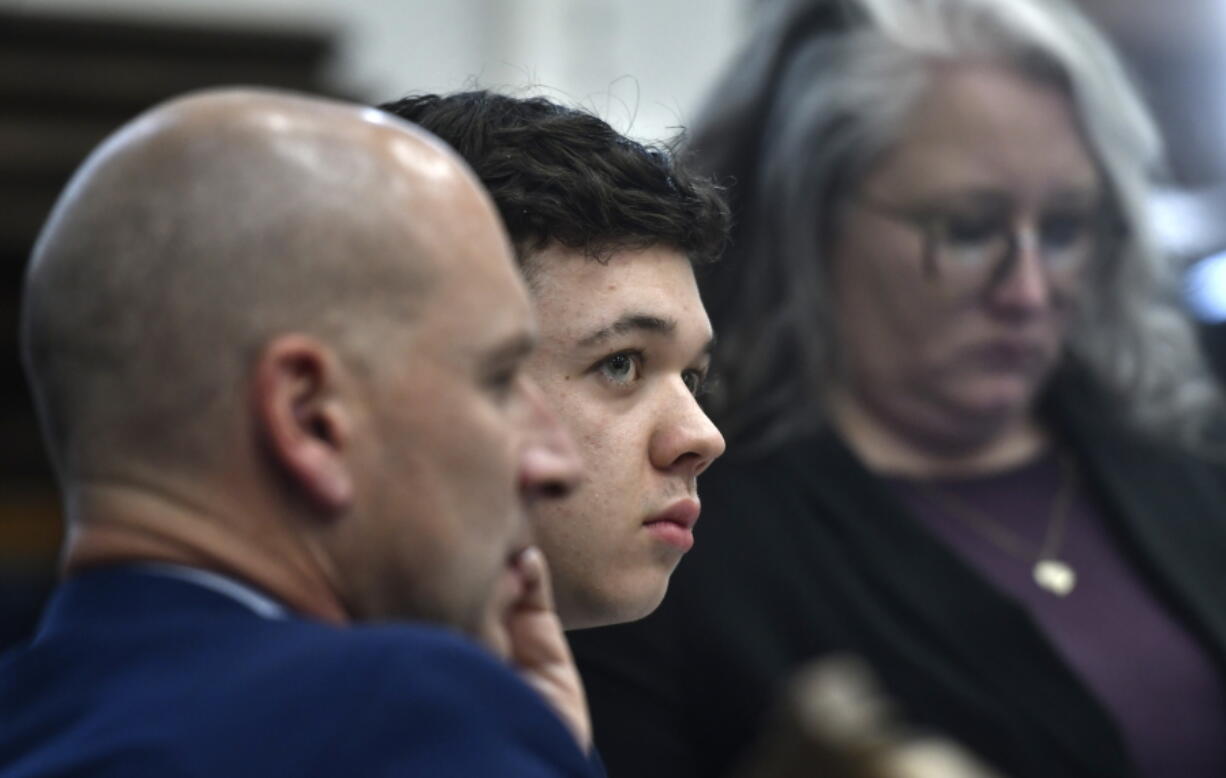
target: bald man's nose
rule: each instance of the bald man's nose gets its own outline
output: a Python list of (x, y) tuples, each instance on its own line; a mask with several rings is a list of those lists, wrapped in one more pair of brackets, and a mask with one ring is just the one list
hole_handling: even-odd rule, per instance
[(520, 462), (520, 487), (525, 499), (559, 498), (568, 495), (578, 484), (583, 474), (580, 458), (570, 435), (547, 403), (542, 392), (531, 379), (523, 377), (527, 427)]

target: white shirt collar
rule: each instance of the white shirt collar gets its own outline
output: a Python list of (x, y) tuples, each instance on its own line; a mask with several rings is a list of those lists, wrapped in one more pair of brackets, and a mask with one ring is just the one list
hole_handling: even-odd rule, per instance
[(210, 571), (176, 564), (151, 562), (139, 564), (134, 568), (144, 572), (179, 579), (215, 591), (245, 606), (263, 618), (272, 619), (286, 619), (289, 613), (281, 604), (251, 587), (232, 578)]

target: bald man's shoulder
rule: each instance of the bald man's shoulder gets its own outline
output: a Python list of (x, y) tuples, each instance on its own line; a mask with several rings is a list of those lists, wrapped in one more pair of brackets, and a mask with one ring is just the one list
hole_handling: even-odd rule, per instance
[[(0, 733), (0, 755), (22, 753), (19, 764), (0, 763), (0, 776), (50, 776), (88, 770), (93, 775), (335, 776), (340, 775), (471, 776), (591, 776), (589, 765), (568, 730), (536, 694), (490, 654), (451, 632), (424, 626), (404, 625), (337, 627), (295, 618), (263, 618), (238, 604), (182, 581), (148, 579), (131, 572), (104, 571), (87, 576), (77, 593), (88, 593), (90, 603), (74, 601), (72, 588), (57, 595), (63, 620), (52, 614), (36, 651), (9, 658), (0, 679), (0, 719), (13, 724)], [(158, 604), (177, 607), (182, 617), (171, 619), (149, 610)], [(90, 622), (70, 618), (74, 611), (89, 607)], [(62, 726), (64, 710), (73, 709), (74, 727)]]

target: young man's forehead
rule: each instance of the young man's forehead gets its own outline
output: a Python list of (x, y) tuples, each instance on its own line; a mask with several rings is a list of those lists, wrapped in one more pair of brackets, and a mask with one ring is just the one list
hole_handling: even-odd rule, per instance
[(662, 258), (683, 263), (692, 268), (693, 263), (685, 252), (668, 244), (627, 245), (623, 247), (601, 248), (573, 248), (554, 242), (530, 251), (517, 251), (516, 256), (521, 271), (530, 284), (539, 279), (546, 280), (558, 273), (559, 269), (569, 269), (572, 273), (586, 270), (593, 275), (621, 266), (640, 264), (633, 261), (639, 258), (658, 259)]
[(584, 347), (597, 345), (616, 336), (635, 332), (660, 335), (671, 335), (677, 330), (677, 320), (671, 317), (644, 312), (631, 312), (622, 314), (606, 325), (599, 325), (591, 332), (580, 339), (578, 345)]
[(686, 336), (695, 328), (710, 330), (710, 324), (700, 298), (692, 267), (685, 255), (675, 250), (654, 248), (643, 250), (627, 250), (610, 257), (607, 262), (598, 262), (577, 252), (550, 251), (539, 257), (532, 292), (542, 327), (548, 330), (566, 329), (568, 338), (580, 347), (593, 347), (616, 338), (633, 334), (662, 338)]

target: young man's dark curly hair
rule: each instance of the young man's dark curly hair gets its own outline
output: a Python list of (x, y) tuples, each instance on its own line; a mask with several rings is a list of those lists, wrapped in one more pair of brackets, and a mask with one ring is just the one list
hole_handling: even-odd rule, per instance
[(483, 90), (441, 95), (420, 95), (382, 104), (379, 108), (427, 129), (454, 148), (469, 164), (493, 197), (513, 242), (519, 262), (531, 276), (530, 257), (554, 242), (602, 261), (618, 250), (668, 246), (681, 251), (695, 263), (713, 261), (723, 250), (729, 227), (728, 209), (721, 192), (713, 183), (686, 170), (675, 157), (672, 146), (642, 144), (628, 139), (595, 115), (538, 97), (520, 98)]

